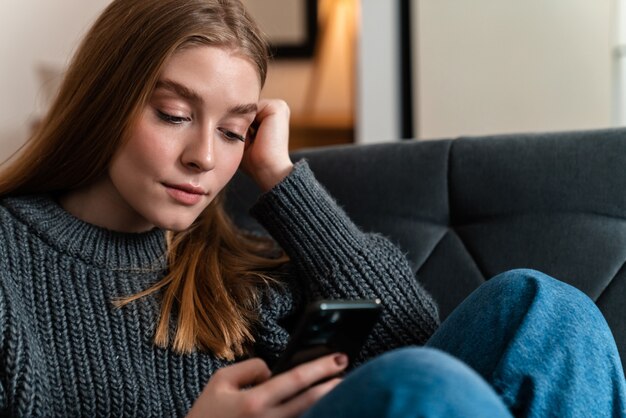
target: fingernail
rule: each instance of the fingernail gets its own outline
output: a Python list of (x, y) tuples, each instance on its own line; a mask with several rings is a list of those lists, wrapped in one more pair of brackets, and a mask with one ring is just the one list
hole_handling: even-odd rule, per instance
[(338, 354), (334, 356), (334, 360), (335, 362), (338, 366), (345, 367), (348, 363), (348, 357), (344, 354)]

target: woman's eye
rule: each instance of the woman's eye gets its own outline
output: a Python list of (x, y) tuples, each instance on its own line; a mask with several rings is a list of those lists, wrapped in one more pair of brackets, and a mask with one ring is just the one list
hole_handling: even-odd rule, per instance
[(237, 140), (238, 141), (245, 142), (245, 137), (236, 133), (233, 132), (226, 129), (220, 128), (219, 130), (222, 134), (227, 140), (233, 141)]
[(187, 117), (183, 117), (171, 115), (167, 113), (157, 110), (157, 114), (160, 119), (168, 123), (177, 125), (182, 123), (191, 121), (191, 118)]

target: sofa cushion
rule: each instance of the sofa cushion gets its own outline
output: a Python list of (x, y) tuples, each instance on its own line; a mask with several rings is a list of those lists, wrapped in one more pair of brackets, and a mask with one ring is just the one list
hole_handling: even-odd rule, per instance
[[(532, 268), (543, 271), (584, 291), (599, 305), (614, 333), (621, 353), (626, 354), (626, 287), (624, 265), (626, 258), (626, 182), (623, 165), (626, 159), (626, 129), (514, 135), (432, 141), (404, 141), (384, 144), (343, 146), (299, 151), (293, 158), (307, 158), (317, 177), (358, 225), (366, 231), (376, 231), (388, 237), (406, 253), (417, 277), (439, 303), (441, 317), (445, 318), (467, 295), (487, 279), (503, 271), (515, 268)], [(263, 231), (247, 214), (246, 208), (253, 203), (258, 192), (248, 179), (238, 177), (229, 190), (229, 206), (235, 221), (247, 229)]]

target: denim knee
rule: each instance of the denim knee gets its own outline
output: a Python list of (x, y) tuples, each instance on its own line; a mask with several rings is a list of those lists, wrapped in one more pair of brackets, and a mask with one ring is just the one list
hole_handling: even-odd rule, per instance
[[(544, 287), (548, 288), (559, 287), (564, 283), (540, 271), (529, 269), (520, 268), (510, 270), (500, 273), (487, 281), (482, 287), (492, 288), (506, 291), (510, 290), (531, 291), (539, 287)], [(573, 286), (572, 289), (567, 289), (566, 292), (577, 291)], [(572, 287), (567, 284), (566, 287)]]
[(308, 417), (328, 416), (355, 417), (444, 417), (471, 416), (510, 417), (507, 409), (492, 389), (479, 375), (466, 365), (448, 354), (436, 349), (419, 347), (409, 347), (395, 350), (381, 355), (349, 373), (345, 380), (312, 409)]
[[(489, 362), (480, 358), (472, 359), (468, 356), (460, 356), (478, 370), (496, 389), (507, 405), (514, 411), (543, 416), (549, 413), (554, 416), (589, 416), (588, 411), (595, 410), (592, 416), (611, 416), (622, 409), (624, 384), (623, 371), (613, 336), (604, 317), (594, 302), (580, 290), (545, 274), (532, 270), (513, 270), (499, 275), (488, 282), (478, 292), (476, 303), (469, 306), (486, 313), (487, 317), (498, 319), (490, 324), (493, 330), (489, 333), (483, 331), (483, 340), (493, 339), (489, 356), (497, 360)], [(472, 348), (482, 354), (488, 349)]]
[(553, 314), (557, 315), (560, 321), (574, 320), (579, 327), (585, 323), (589, 325), (599, 325), (606, 327), (606, 322), (598, 307), (587, 295), (577, 288), (539, 271), (530, 269), (516, 269), (504, 272), (487, 281), (483, 286), (485, 291), (501, 300), (505, 299), (509, 306), (515, 306), (526, 303), (546, 305)]
[[(427, 343), (428, 346), (444, 350), (469, 365), (493, 385), (494, 373), (498, 373), (504, 364), (501, 360), (505, 355), (508, 360), (519, 357), (511, 354), (536, 353), (538, 361), (551, 362), (548, 352), (564, 350), (570, 351), (569, 358), (578, 352), (577, 347), (584, 346), (588, 354), (601, 358), (617, 358), (617, 353), (613, 337), (606, 321), (593, 301), (576, 288), (540, 272), (528, 269), (519, 269), (505, 272), (489, 280), (472, 293), (443, 323)], [(530, 360), (521, 358), (515, 367), (525, 368)]]
[(449, 354), (437, 349), (422, 347), (405, 347), (388, 352), (368, 362), (355, 371), (359, 379), (365, 379), (377, 387), (393, 390), (400, 387), (409, 387), (414, 388), (419, 385), (419, 393), (427, 397), (434, 396), (441, 396), (446, 393), (448, 389), (457, 390), (462, 386), (479, 386), (484, 382), (474, 371), (462, 362)]
[(426, 344), (450, 353), (472, 367), (493, 387), (510, 410), (521, 416), (621, 416), (626, 400), (624, 396), (626, 386), (619, 356), (613, 337), (606, 321), (594, 302), (578, 289), (538, 271), (522, 269), (503, 273), (486, 282), (468, 297), (441, 325)]

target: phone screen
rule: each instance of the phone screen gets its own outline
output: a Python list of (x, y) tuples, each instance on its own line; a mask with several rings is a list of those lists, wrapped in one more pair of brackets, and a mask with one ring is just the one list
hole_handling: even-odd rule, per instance
[(307, 308), (303, 317), (297, 325), (285, 351), (272, 368), (272, 373), (277, 374), (303, 363), (328, 354), (340, 352), (345, 354), (352, 360), (359, 352), (377, 320), (381, 311), (380, 300), (324, 300), (312, 303)]

